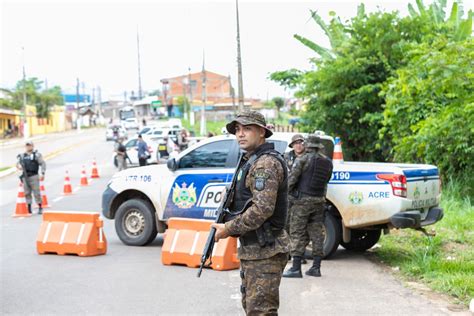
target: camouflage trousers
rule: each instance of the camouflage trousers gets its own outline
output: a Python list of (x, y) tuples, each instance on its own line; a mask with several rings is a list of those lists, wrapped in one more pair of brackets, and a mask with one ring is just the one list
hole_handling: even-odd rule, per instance
[(293, 201), (291, 213), (290, 228), (291, 252), (291, 256), (303, 256), (308, 243), (306, 234), (309, 234), (309, 237), (312, 243), (312, 256), (323, 256), (324, 228), (325, 198), (311, 197), (305, 197)]
[(24, 185), (25, 199), (27, 204), (32, 204), (32, 193), (33, 193), (35, 200), (37, 204), (41, 204), (42, 203), (42, 199), (40, 191), (40, 186), (39, 175), (36, 175), (24, 178)]
[[(290, 195), (289, 194), (288, 201), (288, 214), (286, 219), (285, 230), (286, 230), (289, 235), (290, 233), (290, 227), (291, 217), (294, 201), (298, 199), (294, 197), (293, 197)], [(305, 242), (305, 247), (309, 244), (310, 240), (308, 232), (306, 232), (303, 238), (303, 242)]]
[(279, 287), (283, 271), (288, 261), (288, 253), (280, 253), (272, 257), (266, 259), (254, 260), (241, 260), (241, 270), (240, 274), (242, 279), (241, 291), (242, 295), (242, 305), (246, 315), (277, 315), (279, 306)]

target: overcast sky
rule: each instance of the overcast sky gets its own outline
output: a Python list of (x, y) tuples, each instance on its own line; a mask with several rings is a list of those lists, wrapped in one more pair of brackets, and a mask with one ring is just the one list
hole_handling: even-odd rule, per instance
[[(1, 0), (1, 87), (12, 88), (22, 75), (23, 53), (27, 76), (48, 80), (48, 86), (60, 85), (66, 93), (75, 93), (76, 78), (85, 83), (86, 93), (91, 93), (92, 87), (101, 86), (103, 99), (113, 98), (118, 99), (125, 91), (138, 90), (137, 59), (137, 26), (140, 36), (142, 88), (149, 91), (161, 88), (160, 79), (186, 74), (189, 67), (193, 73), (201, 70), (204, 50), (206, 70), (232, 76), (233, 86), (237, 88), (235, 1), (224, 1), (94, 0), (73, 1), (69, 0), (43, 1)], [(310, 69), (308, 59), (315, 54), (292, 37), (295, 33), (305, 36), (321, 44), (327, 44), (327, 40), (311, 18), (309, 10), (316, 10), (327, 22), (330, 11), (334, 11), (345, 20), (355, 15), (360, 1), (339, 0), (295, 2), (291, 1), (239, 1), (244, 87), (245, 96), (261, 98), (290, 95), (280, 87), (267, 79), (270, 72), (291, 68)], [(403, 16), (407, 14), (407, 3), (416, 1), (372, 1), (364, 1), (367, 11), (374, 11), (378, 7), (386, 11), (399, 10)], [(465, 9), (473, 8), (469, 1), (465, 1)]]

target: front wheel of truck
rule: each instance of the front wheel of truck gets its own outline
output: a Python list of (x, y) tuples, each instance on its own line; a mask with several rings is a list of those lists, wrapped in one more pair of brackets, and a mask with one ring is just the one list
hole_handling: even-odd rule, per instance
[(152, 207), (149, 202), (141, 199), (130, 199), (120, 205), (115, 216), (115, 228), (118, 236), (124, 244), (134, 246), (143, 246), (152, 242), (155, 238), (157, 234), (157, 230)]
[(347, 244), (342, 240), (341, 244), (345, 249), (355, 251), (364, 251), (369, 249), (373, 247), (377, 243), (380, 238), (381, 234), (381, 229), (369, 230), (361, 230), (351, 229), (351, 239)]

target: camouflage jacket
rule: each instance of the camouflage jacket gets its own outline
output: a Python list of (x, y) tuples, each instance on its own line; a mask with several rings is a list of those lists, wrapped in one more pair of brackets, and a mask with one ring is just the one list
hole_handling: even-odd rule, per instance
[[(258, 158), (250, 168), (249, 172), (246, 178), (245, 185), (249, 188), (252, 193), (252, 204), (247, 210), (230, 221), (225, 223), (226, 231), (231, 235), (242, 235), (249, 231), (253, 231), (262, 226), (265, 221), (273, 215), (274, 210), (277, 197), (277, 192), (281, 182), (284, 181), (284, 172), (281, 163), (273, 156), (265, 154)], [(275, 244), (272, 246), (261, 247), (257, 244), (247, 245), (240, 245), (238, 253), (240, 259), (247, 260), (256, 260), (269, 258), (279, 253), (285, 253), (289, 252), (289, 236), (283, 229), (281, 234), (276, 237)], [(256, 176), (265, 178), (264, 186), (263, 190), (256, 190)]]

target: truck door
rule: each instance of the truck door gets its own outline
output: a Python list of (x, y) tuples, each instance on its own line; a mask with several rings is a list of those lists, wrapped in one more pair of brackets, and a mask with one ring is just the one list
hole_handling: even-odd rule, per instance
[(215, 218), (217, 209), (223, 197), (225, 187), (231, 180), (237, 160), (238, 150), (236, 141), (232, 139), (225, 139), (205, 144), (191, 151), (177, 161), (178, 168), (175, 172), (175, 178), (168, 196), (164, 212), (164, 219), (172, 217), (179, 217), (209, 219)]

